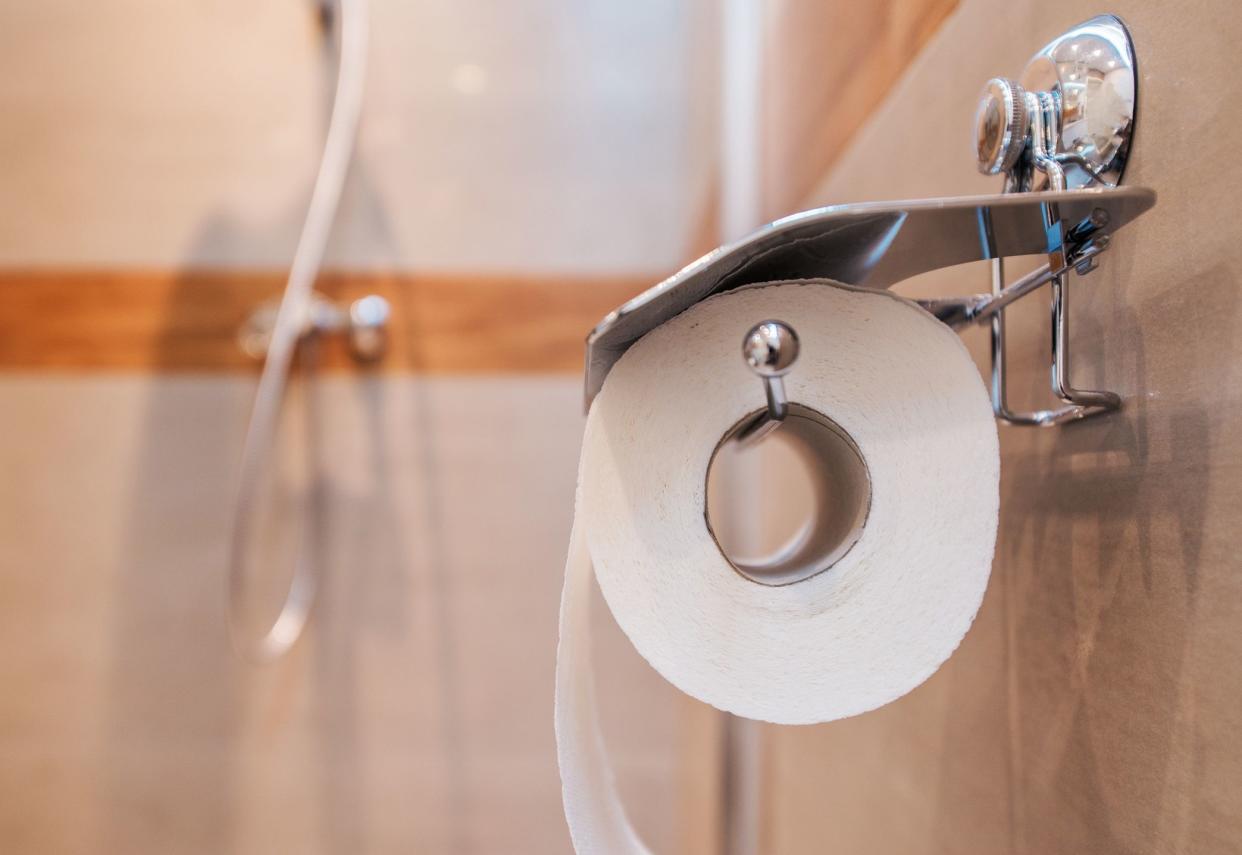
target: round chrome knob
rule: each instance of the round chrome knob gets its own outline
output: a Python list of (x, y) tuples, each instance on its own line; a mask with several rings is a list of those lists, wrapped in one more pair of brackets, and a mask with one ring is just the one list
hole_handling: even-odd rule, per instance
[(782, 321), (769, 320), (757, 324), (748, 331), (743, 342), (743, 355), (748, 365), (755, 374), (765, 378), (780, 377), (787, 373), (792, 367), (798, 356), (799, 350), (799, 340), (794, 330)]
[(368, 295), (355, 301), (350, 305), (348, 313), (348, 327), (350, 347), (356, 358), (364, 362), (372, 362), (381, 359), (387, 350), (390, 309), (388, 302), (378, 295)]
[(975, 118), (975, 139), (978, 170), (983, 173), (992, 175), (1010, 171), (1017, 162), (1025, 146), (1029, 122), (1025, 92), (1016, 82), (1003, 78), (993, 78), (985, 84)]

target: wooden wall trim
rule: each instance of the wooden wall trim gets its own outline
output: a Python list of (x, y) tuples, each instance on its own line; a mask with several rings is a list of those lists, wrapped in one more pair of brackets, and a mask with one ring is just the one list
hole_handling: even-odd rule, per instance
[[(282, 272), (212, 270), (176, 271), (0, 271), (0, 370), (256, 372), (258, 365), (239, 351), (235, 334), (256, 305), (279, 295), (285, 280)], [(582, 370), (585, 335), (607, 312), (664, 278), (660, 273), (644, 276), (539, 276), (330, 272), (322, 276), (316, 290), (343, 303), (372, 292), (387, 298), (393, 309), (391, 345), (387, 357), (368, 370), (440, 373), (574, 373)], [(327, 369), (358, 369), (340, 342), (326, 341), (320, 363)]]

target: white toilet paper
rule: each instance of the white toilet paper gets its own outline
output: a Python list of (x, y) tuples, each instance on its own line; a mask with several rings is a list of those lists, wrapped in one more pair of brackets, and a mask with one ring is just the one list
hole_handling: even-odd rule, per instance
[[(887, 293), (861, 290), (823, 281), (798, 281), (747, 288), (712, 297), (657, 328), (633, 345), (611, 371), (588, 416), (561, 612), (557, 672), (556, 724), (566, 815), (578, 853), (645, 853), (617, 797), (596, 721), (589, 653), (589, 592), (592, 563), (605, 600), (636, 649), (670, 682), (696, 698), (741, 716), (787, 724), (830, 721), (868, 711), (898, 698), (927, 679), (958, 645), (973, 620), (986, 587), (997, 527), (999, 463), (995, 423), (979, 373), (955, 334), (917, 306)], [(771, 318), (786, 320), (800, 333), (801, 355), (785, 382), (789, 400), (826, 415), (850, 435), (866, 463), (871, 482), (870, 506), (861, 535), (851, 549), (825, 572), (784, 587), (763, 586), (742, 576), (726, 561), (705, 522), (706, 474), (714, 449), (729, 429), (763, 404), (762, 388), (739, 356), (741, 337), (753, 324)]]

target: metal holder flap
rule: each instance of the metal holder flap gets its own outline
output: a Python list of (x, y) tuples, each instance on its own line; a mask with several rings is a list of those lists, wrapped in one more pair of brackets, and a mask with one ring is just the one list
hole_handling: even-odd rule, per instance
[[(998, 309), (1101, 251), (1111, 234), (1154, 206), (1157, 194), (1144, 187), (1121, 188), (1003, 194), (835, 206), (807, 211), (774, 222), (736, 243), (715, 250), (610, 313), (587, 336), (586, 347), (585, 403), (588, 408), (614, 364), (633, 343), (651, 330), (703, 299), (741, 286), (777, 280), (824, 278), (881, 290), (919, 274), (964, 263), (1012, 256), (1059, 255), (1059, 269), (1044, 268), (995, 295), (981, 294), (924, 303), (925, 307), (952, 326), (990, 318)], [(1049, 221), (1065, 224), (1064, 241), (1048, 226)]]

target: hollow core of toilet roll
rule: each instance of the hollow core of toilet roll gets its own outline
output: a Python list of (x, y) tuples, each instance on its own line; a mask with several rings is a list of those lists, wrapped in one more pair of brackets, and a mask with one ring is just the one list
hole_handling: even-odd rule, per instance
[(842, 427), (822, 413), (794, 402), (780, 427), (751, 447), (735, 441), (738, 435), (761, 411), (749, 414), (725, 433), (711, 456), (706, 475), (705, 521), (719, 550), (732, 567), (749, 580), (769, 586), (790, 585), (826, 571), (848, 553), (863, 533), (871, 503), (871, 479), (867, 464), (856, 443)]

